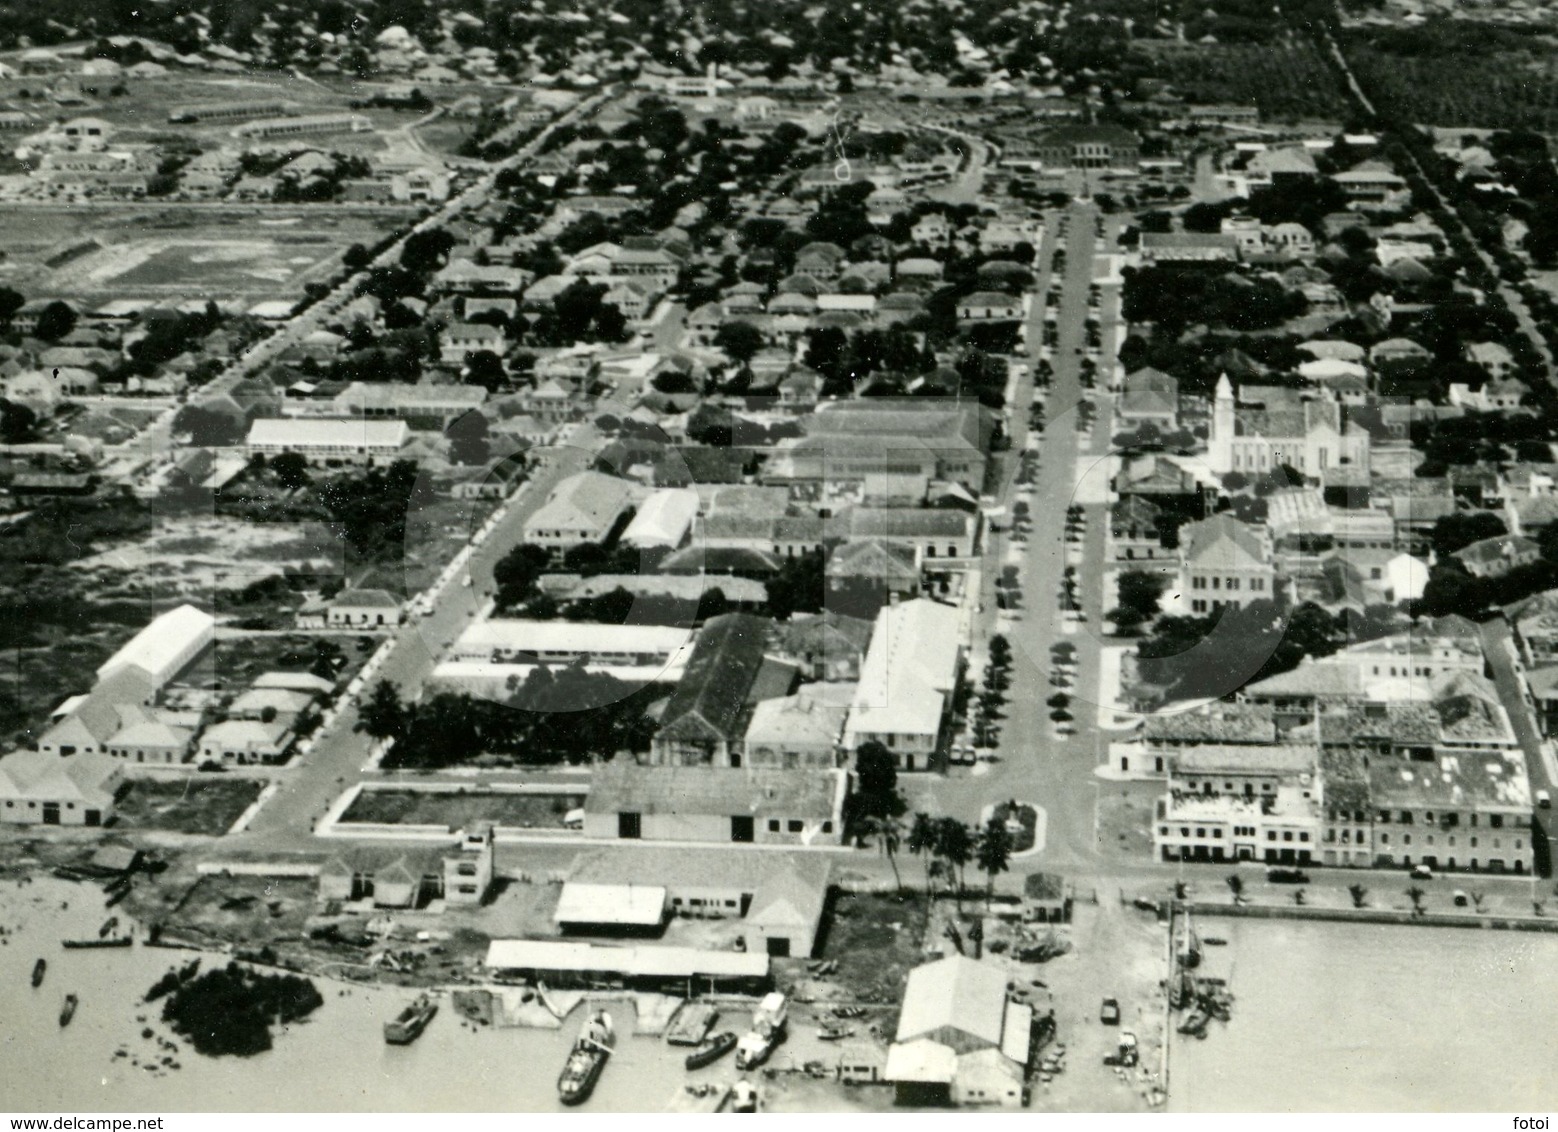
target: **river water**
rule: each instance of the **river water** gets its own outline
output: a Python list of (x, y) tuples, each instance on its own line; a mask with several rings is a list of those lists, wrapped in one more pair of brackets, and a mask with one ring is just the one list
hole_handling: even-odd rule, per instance
[(1552, 1020), (1558, 998), (1558, 934), (1229, 918), (1200, 921), (1201, 932), (1228, 938), (1228, 946), (1206, 948), (1208, 973), (1228, 977), (1235, 999), (1230, 1023), (1215, 1023), (1204, 1041), (1173, 1035), (1170, 1056), (1170, 1110), (1180, 1111), (1549, 1111), (1558, 1106), (1558, 1079), (1550, 1069), (1558, 1058), (1558, 1028)]
[[(65, 951), (59, 939), (94, 937), (108, 915), (97, 887), (41, 878), (29, 884), (0, 880), (0, 925), (6, 929), (0, 958), (0, 1094), (12, 1111), (558, 1111), (555, 1081), (586, 1011), (574, 1010), (561, 1031), (478, 1028), (463, 1023), (444, 1000), (436, 1017), (414, 1045), (393, 1048), (382, 1041), (382, 1023), (414, 996), (409, 990), (341, 984), (315, 979), (326, 1001), (306, 1022), (273, 1033), (274, 1049), (250, 1059), (202, 1057), (160, 1022), (160, 1004), (143, 1005), (143, 994), (162, 973), (191, 959), (191, 952), (152, 948)], [(634, 1011), (626, 1004), (609, 1006), (620, 1040), (587, 1107), (592, 1111), (660, 1111), (689, 1077), (680, 1063), (686, 1052), (649, 1037), (632, 1038)], [(179, 1070), (144, 1068), (166, 1054), (141, 1032), (150, 1025), (157, 1036), (178, 1042)], [(72, 991), (81, 1003), (68, 1029), (58, 1025), (61, 1000)], [(709, 1080), (734, 1077), (730, 1058), (694, 1076)], [(36, 991), (30, 985), (30, 971), (39, 956), (48, 959), (46, 979)]]

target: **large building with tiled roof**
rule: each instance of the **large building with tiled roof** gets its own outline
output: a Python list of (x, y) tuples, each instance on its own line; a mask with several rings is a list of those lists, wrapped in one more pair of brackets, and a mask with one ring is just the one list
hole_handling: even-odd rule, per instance
[(755, 703), (791, 692), (797, 672), (793, 665), (767, 655), (768, 621), (764, 617), (735, 613), (709, 619), (699, 633), (685, 671), (663, 713), (652, 747), (652, 762), (664, 766), (741, 767), (742, 741)]
[(1225, 511), (1200, 521), (1183, 525), (1179, 531), (1181, 562), (1180, 591), (1192, 614), (1203, 615), (1231, 606), (1240, 608), (1260, 600), (1270, 600), (1275, 596), (1276, 580), (1270, 538), (1266, 528), (1244, 523)]

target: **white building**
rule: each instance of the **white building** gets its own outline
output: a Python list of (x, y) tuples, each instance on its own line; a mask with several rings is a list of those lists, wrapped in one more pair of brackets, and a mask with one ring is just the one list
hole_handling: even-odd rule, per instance
[(289, 451), (301, 454), (312, 464), (331, 467), (353, 464), (371, 465), (396, 460), (406, 445), (410, 432), (408, 424), (400, 420), (362, 419), (313, 419), (261, 418), (252, 423), (247, 440), (248, 455), (272, 457)]
[(646, 498), (622, 534), (621, 540), (625, 545), (642, 549), (657, 547), (674, 549), (682, 545), (686, 539), (699, 510), (699, 497), (697, 491), (687, 488), (657, 490)]
[(160, 689), (215, 640), (215, 619), (205, 612), (186, 604), (159, 615), (97, 669), (97, 678), (101, 681), (130, 666), (141, 668), (149, 676), (155, 689)]
[(958, 609), (925, 598), (884, 607), (878, 614), (845, 729), (844, 744), (851, 751), (866, 741), (880, 741), (894, 756), (900, 770), (935, 770), (941, 756), (950, 700), (960, 676), (963, 659), (962, 632)]

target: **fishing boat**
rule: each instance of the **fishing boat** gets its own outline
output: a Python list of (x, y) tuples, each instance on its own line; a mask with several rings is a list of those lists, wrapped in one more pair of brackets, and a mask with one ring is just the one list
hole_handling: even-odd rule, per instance
[(564, 1104), (573, 1105), (580, 1104), (590, 1096), (614, 1047), (614, 1033), (609, 1013), (600, 1011), (590, 1017), (585, 1024), (569, 1055), (558, 1081), (559, 1097)]
[(762, 1064), (772, 1053), (782, 1039), (786, 1028), (788, 1007), (785, 997), (781, 992), (772, 992), (763, 999), (754, 1015), (752, 1030), (741, 1038), (737, 1047), (737, 1065), (739, 1069), (748, 1070)]
[(132, 946), (133, 940), (127, 936), (117, 936), (115, 937), (95, 939), (61, 940), (61, 947), (68, 949), (124, 948)]
[(385, 1041), (390, 1044), (404, 1045), (412, 1042), (420, 1035), (437, 1011), (437, 1005), (428, 995), (422, 994), (404, 1009), (393, 1019), (385, 1023), (383, 1029)]
[(737, 1045), (738, 1037), (734, 1032), (724, 1031), (709, 1038), (685, 1057), (685, 1068), (690, 1071), (698, 1069), (717, 1061)]
[(824, 1041), (837, 1041), (853, 1036), (855, 1030), (851, 1027), (845, 1027), (829, 1024), (824, 1024), (819, 1028), (818, 1039)]
[(59, 1018), (59, 1026), (66, 1027), (72, 1019), (79, 1003), (77, 995), (69, 992), (64, 998)]
[(47, 967), (46, 959), (39, 958), (36, 962), (32, 970), (31, 979), (31, 985), (35, 988), (39, 987), (44, 979)]

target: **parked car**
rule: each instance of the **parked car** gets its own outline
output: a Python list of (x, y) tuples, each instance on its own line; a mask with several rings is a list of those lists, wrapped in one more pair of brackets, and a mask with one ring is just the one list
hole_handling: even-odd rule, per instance
[(1101, 1022), (1106, 1025), (1118, 1025), (1120, 1021), (1120, 1008), (1117, 1000), (1112, 997), (1107, 997), (1102, 1000), (1100, 1016)]
[(1411, 878), (1417, 880), (1432, 880), (1434, 876), (1432, 869), (1426, 865), (1420, 864), (1412, 867), (1410, 874)]

